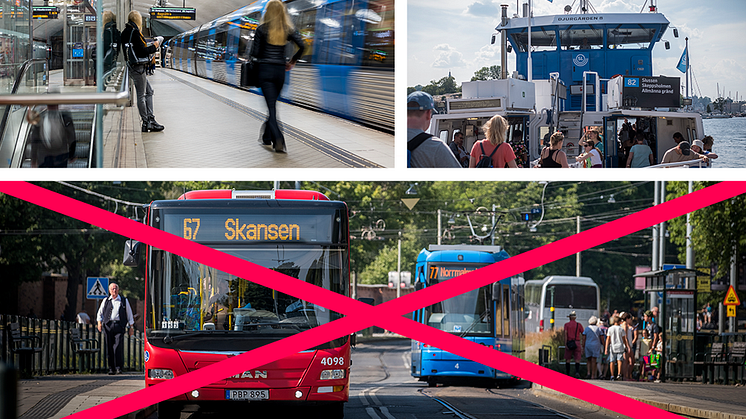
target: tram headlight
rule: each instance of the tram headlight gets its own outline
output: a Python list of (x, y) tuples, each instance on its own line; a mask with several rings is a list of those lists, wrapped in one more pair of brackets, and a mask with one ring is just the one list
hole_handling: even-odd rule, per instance
[(174, 378), (174, 374), (172, 370), (168, 369), (149, 369), (148, 372), (148, 378), (153, 379), (172, 379)]
[(339, 379), (345, 378), (346, 373), (345, 370), (339, 369), (337, 370), (323, 370), (320, 375), (320, 379), (322, 380)]

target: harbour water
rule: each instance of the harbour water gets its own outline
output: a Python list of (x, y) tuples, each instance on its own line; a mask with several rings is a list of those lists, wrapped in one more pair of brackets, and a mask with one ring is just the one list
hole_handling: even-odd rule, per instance
[(714, 167), (719, 168), (746, 168), (746, 118), (740, 117), (738, 118), (716, 119), (707, 119), (703, 121), (705, 135), (711, 135), (714, 139), (713, 152), (719, 155)]

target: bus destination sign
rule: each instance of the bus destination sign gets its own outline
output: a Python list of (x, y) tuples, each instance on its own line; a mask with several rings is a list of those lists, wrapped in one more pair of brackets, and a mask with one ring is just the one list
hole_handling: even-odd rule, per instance
[(172, 20), (195, 20), (196, 16), (196, 8), (178, 7), (151, 7), (149, 12), (151, 19)]
[(484, 266), (464, 266), (442, 265), (429, 265), (429, 279), (434, 280), (444, 280), (451, 279), (455, 277), (469, 273)]
[(189, 240), (204, 242), (246, 243), (273, 242), (290, 243), (309, 242), (320, 242), (327, 243), (331, 242), (332, 230), (332, 216), (327, 214), (280, 215), (254, 214), (214, 214), (197, 213), (193, 214), (169, 214), (164, 217), (164, 230)]
[(33, 19), (58, 19), (59, 8), (55, 6), (33, 6)]

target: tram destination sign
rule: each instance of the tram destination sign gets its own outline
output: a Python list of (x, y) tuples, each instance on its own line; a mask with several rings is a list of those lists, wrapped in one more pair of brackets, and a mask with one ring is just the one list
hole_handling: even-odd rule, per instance
[(330, 243), (332, 239), (332, 214), (328, 213), (320, 214), (256, 214), (238, 213), (234, 214), (196, 213), (165, 213), (163, 229), (168, 232), (190, 240), (202, 242), (218, 242), (240, 244), (276, 242), (281, 243)]
[(33, 19), (58, 19), (59, 8), (55, 6), (33, 6)]
[(656, 77), (625, 77), (623, 89), (623, 103), (625, 107), (655, 108), (660, 107), (676, 108), (680, 107), (680, 78), (658, 76)]
[(178, 7), (151, 7), (149, 11), (151, 19), (170, 20), (196, 20), (196, 8)]

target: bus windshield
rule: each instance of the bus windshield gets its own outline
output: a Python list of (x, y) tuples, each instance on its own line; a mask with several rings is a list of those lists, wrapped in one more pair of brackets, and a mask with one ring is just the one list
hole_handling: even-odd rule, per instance
[(571, 285), (557, 285), (547, 287), (545, 299), (545, 307), (551, 307), (551, 289), (554, 288), (554, 308), (588, 309), (597, 310), (597, 298), (596, 287), (585, 285)]
[[(225, 342), (213, 343), (222, 336), (231, 339), (244, 350), (250, 349), (240, 343), (241, 338), (271, 341), (280, 339), (338, 319), (341, 315), (323, 307), (256, 284), (241, 278), (167, 252), (153, 249), (151, 271), (149, 276), (146, 332), (152, 342), (170, 342), (172, 346), (178, 346), (177, 341), (186, 342), (199, 335), (201, 339), (193, 339), (191, 347), (199, 342), (200, 349), (214, 346), (224, 350)], [(329, 246), (283, 245), (257, 245), (219, 249), (229, 254), (281, 273), (341, 294), (346, 294), (346, 253), (343, 249)], [(206, 333), (215, 338), (204, 339)], [(158, 337), (168, 337), (168, 339), (152, 339)]]
[[(440, 302), (428, 307), (425, 315), (429, 326), (448, 332), (464, 336), (468, 335), (479, 336), (491, 335), (492, 329), (492, 319), (489, 312), (491, 298), (489, 287), (483, 287)], [(488, 265), (463, 265), (449, 264), (434, 265), (430, 264), (428, 268), (428, 287), (438, 283), (472, 271)]]

